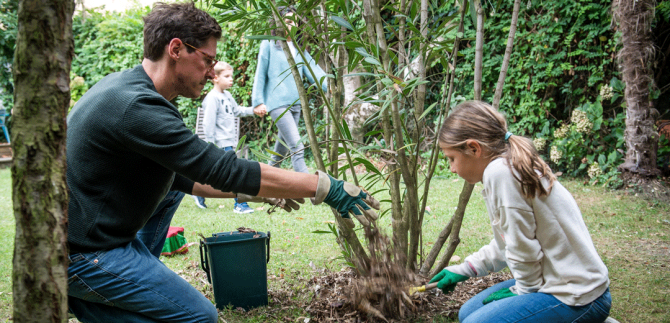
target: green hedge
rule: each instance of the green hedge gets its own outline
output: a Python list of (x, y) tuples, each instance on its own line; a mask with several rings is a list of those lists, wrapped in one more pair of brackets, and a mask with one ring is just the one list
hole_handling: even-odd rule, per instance
[[(600, 173), (592, 170), (591, 174), (610, 174), (606, 179), (604, 175), (593, 176), (593, 181), (607, 182), (616, 174), (615, 166), (619, 164), (623, 155), (614, 148), (623, 148), (623, 116), (624, 110), (618, 97), (602, 100), (601, 89), (620, 95), (620, 87), (612, 88), (609, 83), (617, 83), (615, 55), (618, 50), (614, 32), (610, 27), (610, 1), (598, 0), (563, 0), (549, 1), (531, 0), (522, 4), (513, 50), (503, 92), (500, 108), (507, 115), (511, 131), (534, 139), (538, 148), (552, 164), (555, 171), (567, 172), (576, 176), (588, 175), (588, 168), (599, 160)], [(486, 8), (487, 12), (492, 13), (486, 17), (483, 65), (483, 100), (492, 102), (506, 46), (511, 21), (512, 1), (503, 1), (498, 9)], [(471, 100), (473, 93), (475, 44), (473, 40), (465, 44), (461, 51), (464, 61), (456, 69), (458, 83), (454, 93)], [(581, 126), (577, 132), (574, 120), (584, 123), (583, 119), (598, 126), (586, 131)], [(471, 21), (468, 17), (465, 36), (474, 39), (476, 33)], [(562, 129), (570, 135), (554, 135), (556, 129)]]

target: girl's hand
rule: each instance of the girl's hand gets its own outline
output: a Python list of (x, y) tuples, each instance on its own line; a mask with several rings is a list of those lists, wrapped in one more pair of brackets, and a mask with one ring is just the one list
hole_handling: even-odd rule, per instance
[(437, 288), (441, 289), (445, 294), (454, 290), (457, 283), (469, 279), (469, 277), (454, 273), (445, 269), (444, 269), (431, 279), (430, 283), (438, 282)]

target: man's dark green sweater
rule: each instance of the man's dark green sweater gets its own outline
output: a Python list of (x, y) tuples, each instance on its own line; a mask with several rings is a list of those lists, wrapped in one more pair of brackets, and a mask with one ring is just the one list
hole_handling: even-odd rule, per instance
[(70, 192), (68, 242), (71, 253), (113, 249), (132, 241), (170, 189), (191, 193), (193, 181), (209, 184), (218, 190), (256, 195), (260, 188), (260, 167), (258, 163), (236, 158), (233, 152), (227, 152), (201, 140), (186, 127), (177, 108), (158, 93), (142, 66), (138, 65), (132, 69), (106, 76), (88, 91), (77, 103), (68, 116), (67, 145), (67, 180)]

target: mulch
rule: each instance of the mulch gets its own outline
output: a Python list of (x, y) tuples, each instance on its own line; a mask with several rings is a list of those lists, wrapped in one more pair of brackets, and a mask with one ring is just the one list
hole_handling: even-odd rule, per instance
[[(271, 301), (270, 308), (280, 309), (301, 307), (305, 309), (310, 316), (309, 322), (343, 322), (347, 323), (360, 322), (383, 322), (385, 321), (361, 310), (351, 299), (352, 289), (356, 288), (360, 281), (353, 269), (348, 269), (337, 272), (321, 269), (311, 279), (302, 282), (313, 296), (309, 299), (298, 297), (300, 292), (290, 285), (297, 282), (282, 284), (277, 288), (272, 288), (268, 291)], [(428, 321), (435, 317), (449, 317), (456, 318), (459, 308), (468, 300), (485, 289), (498, 283), (512, 278), (510, 273), (494, 273), (485, 277), (473, 278), (458, 284), (455, 290), (447, 295), (436, 289), (422, 293), (417, 293), (410, 297), (415, 308), (411, 311), (407, 311), (403, 317), (386, 317), (387, 322), (404, 322), (418, 320)]]

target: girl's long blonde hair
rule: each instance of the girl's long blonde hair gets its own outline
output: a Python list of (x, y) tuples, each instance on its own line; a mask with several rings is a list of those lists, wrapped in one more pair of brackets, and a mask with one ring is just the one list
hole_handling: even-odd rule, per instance
[[(486, 148), (490, 155), (484, 156), (493, 159), (497, 157), (505, 157), (514, 177), (521, 183), (522, 194), (529, 198), (548, 195), (556, 178), (547, 164), (542, 160), (530, 139), (520, 136), (512, 135), (505, 139), (508, 132), (505, 117), (488, 104), (480, 101), (469, 101), (459, 104), (444, 122), (439, 133), (439, 140), (443, 147), (454, 149), (466, 154), (471, 154), (466, 145), (466, 140), (476, 140), (481, 147)], [(549, 186), (545, 189), (541, 182), (542, 176), (549, 181)]]

